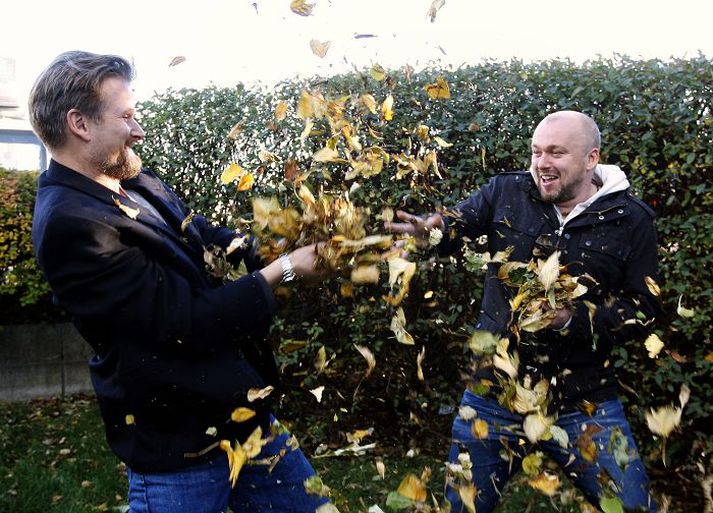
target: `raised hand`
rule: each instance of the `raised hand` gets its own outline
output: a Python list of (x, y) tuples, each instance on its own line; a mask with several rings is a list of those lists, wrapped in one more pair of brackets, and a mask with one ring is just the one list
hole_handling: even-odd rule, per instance
[(404, 211), (396, 211), (396, 216), (401, 222), (384, 222), (385, 229), (391, 232), (409, 234), (421, 239), (428, 239), (431, 230), (435, 228), (444, 229), (444, 223), (441, 215), (437, 213), (429, 215), (428, 217), (414, 215)]

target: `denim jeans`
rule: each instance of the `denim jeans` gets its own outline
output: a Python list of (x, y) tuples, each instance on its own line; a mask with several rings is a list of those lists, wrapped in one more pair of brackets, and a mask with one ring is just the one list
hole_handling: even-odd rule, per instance
[(270, 472), (267, 465), (255, 464), (245, 464), (240, 472), (235, 488), (231, 491), (227, 455), (218, 453), (208, 462), (174, 472), (140, 473), (128, 469), (129, 487), (129, 513), (223, 513), (228, 511), (228, 505), (234, 513), (314, 513), (317, 507), (328, 502), (326, 498), (304, 492), (304, 480), (316, 473), (299, 449), (293, 450), (285, 445), (290, 434), (281, 434), (264, 446), (260, 455), (255, 459), (259, 460), (278, 454), (284, 449), (284, 454)]
[[(614, 484), (614, 490), (626, 510), (656, 511), (656, 505), (649, 492), (648, 479), (619, 400), (610, 400), (599, 403), (596, 411), (591, 417), (577, 410), (561, 414), (555, 424), (567, 432), (569, 439), (568, 448), (564, 449), (554, 440), (540, 441), (533, 446), (524, 435), (522, 429), (523, 416), (505, 409), (496, 401), (483, 398), (466, 390), (460, 406), (470, 406), (478, 413), (474, 420), (465, 421), (458, 415), (453, 422), (453, 438), (449, 458), (449, 462), (458, 463), (459, 452), (467, 450), (471, 458), (473, 481), (477, 491), (475, 506), (477, 513), (488, 513), (494, 509), (507, 482), (521, 467), (522, 458), (537, 448), (553, 459), (589, 502), (598, 507), (601, 493), (598, 476), (603, 469), (609, 475)], [(613, 453), (609, 449), (611, 434), (617, 427), (627, 440), (630, 458), (623, 470), (617, 463)], [(598, 449), (594, 462), (587, 461), (577, 448), (577, 441), (587, 425), (593, 425), (602, 429), (590, 437)], [(451, 502), (451, 513), (466, 511), (456, 489), (446, 482), (446, 498)], [(475, 439), (471, 426), (475, 419), (481, 419), (488, 423), (489, 429), (487, 437), (483, 439)], [(512, 465), (499, 455), (505, 444), (516, 454)]]

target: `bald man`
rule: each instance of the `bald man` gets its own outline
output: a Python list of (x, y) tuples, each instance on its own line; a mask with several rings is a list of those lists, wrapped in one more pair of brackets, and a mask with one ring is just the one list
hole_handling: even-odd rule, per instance
[[(549, 326), (534, 333), (521, 332), (520, 341), (512, 335), (511, 301), (518, 291), (498, 278), (499, 264), (488, 264), (477, 328), (509, 339), (508, 353), (517, 367), (505, 375), (506, 365), (495, 366), (492, 352), (475, 355), (469, 384), (454, 422), (446, 489), (453, 513), (464, 511), (463, 492), (471, 480), (476, 490), (475, 508), (478, 513), (487, 513), (495, 507), (504, 486), (528, 454), (541, 450), (552, 458), (595, 507), (616, 496), (626, 509), (656, 510), (649, 491), (648, 480), (617, 393), (617, 383), (610, 357), (612, 347), (643, 336), (660, 307), (646, 285), (645, 277), (657, 278), (656, 238), (653, 210), (631, 194), (629, 181), (618, 166), (600, 164), (600, 132), (593, 119), (577, 111), (559, 111), (544, 117), (533, 133), (530, 171), (500, 173), (455, 208), (455, 216), (417, 216), (397, 211), (398, 222), (386, 223), (386, 229), (426, 239), (435, 227), (445, 234), (438, 248), (443, 255), (459, 249), (463, 237), (474, 239), (487, 234), (490, 255), (512, 248), (508, 261), (543, 260), (558, 250), (560, 262), (572, 276), (590, 275), (596, 283), (589, 283), (588, 291), (567, 307), (548, 313)], [(540, 409), (518, 404), (502, 392), (514, 379), (523, 394), (543, 393)], [(522, 422), (532, 413), (542, 413), (543, 437), (527, 435)], [(477, 419), (488, 423), (487, 436), (480, 430), (473, 427)]]

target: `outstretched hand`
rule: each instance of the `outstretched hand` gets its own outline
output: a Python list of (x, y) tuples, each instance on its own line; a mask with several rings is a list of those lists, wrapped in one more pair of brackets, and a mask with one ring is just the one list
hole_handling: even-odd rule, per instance
[(432, 214), (427, 217), (417, 216), (404, 211), (396, 211), (396, 216), (401, 222), (385, 222), (384, 226), (387, 231), (412, 235), (419, 239), (428, 239), (430, 235), (431, 230), (435, 228), (444, 229), (444, 222), (442, 217), (439, 213)]

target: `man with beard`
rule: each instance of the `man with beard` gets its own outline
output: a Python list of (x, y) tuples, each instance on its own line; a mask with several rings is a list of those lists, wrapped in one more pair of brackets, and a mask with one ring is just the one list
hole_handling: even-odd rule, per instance
[[(475, 511), (485, 513), (494, 509), (504, 485), (521, 466), (524, 456), (539, 449), (554, 459), (593, 505), (617, 496), (627, 510), (639, 508), (654, 512), (655, 506), (648, 489), (648, 480), (617, 394), (616, 378), (609, 360), (612, 347), (642, 336), (660, 308), (647, 286), (646, 277), (657, 278), (657, 245), (652, 210), (631, 194), (625, 174), (616, 166), (599, 164), (600, 134), (594, 120), (579, 112), (562, 111), (545, 116), (533, 133), (531, 171), (501, 173), (456, 207), (452, 215), (433, 214), (425, 218), (398, 211), (399, 222), (386, 223), (387, 229), (426, 240), (436, 227), (444, 233), (438, 249), (445, 254), (456, 251), (465, 236), (473, 240), (487, 234), (489, 254), (512, 250), (507, 260), (525, 262), (559, 252), (559, 261), (573, 277), (588, 274), (593, 280), (586, 294), (576, 299), (570, 307), (549, 311), (550, 325), (535, 333), (522, 332), (519, 340), (511, 332), (511, 304), (517, 291), (498, 278), (498, 263), (488, 264), (477, 329), (510, 339), (507, 353), (494, 357), (487, 354), (475, 359), (472, 380), (466, 390), (453, 426), (453, 442), (449, 458), (453, 475), (447, 480), (447, 497), (454, 513), (463, 511), (468, 477), (467, 455), (472, 465), (472, 482), (476, 490)], [(514, 391), (548, 405), (533, 418), (541, 421), (542, 434), (549, 431), (552, 437), (545, 440), (528, 434), (524, 420), (537, 409), (505, 391), (515, 378)], [(475, 425), (476, 421), (486, 421), (486, 433)]]
[[(194, 215), (154, 173), (143, 168), (132, 147), (143, 140), (145, 134), (135, 118), (135, 105), (130, 87), (134, 67), (121, 57), (76, 51), (60, 54), (38, 78), (30, 94), (29, 111), (33, 128), (52, 152), (52, 160), (39, 179), (33, 227), (33, 241), (38, 262), (53, 291), (55, 303), (64, 309), (95, 352), (88, 364), (105, 425), (108, 444), (128, 468), (130, 512), (225, 512), (229, 506), (236, 512), (262, 511), (312, 513), (332, 507), (325, 498), (306, 493), (303, 482), (315, 473), (304, 456), (270, 414), (269, 393), (278, 378), (272, 353), (264, 338), (277, 305), (271, 288), (299, 277), (315, 280), (323, 277), (315, 268), (315, 246), (302, 247), (261, 268), (250, 237), (208, 223), (204, 216)], [(222, 251), (234, 266), (243, 261), (251, 273), (225, 284), (208, 273), (204, 260), (205, 249)], [(250, 444), (249, 456), (270, 464), (244, 465), (231, 491), (229, 460), (218, 446), (220, 440)], [(237, 451), (233, 467), (242, 462), (246, 452)], [(247, 398), (250, 391), (263, 391), (262, 399)]]

